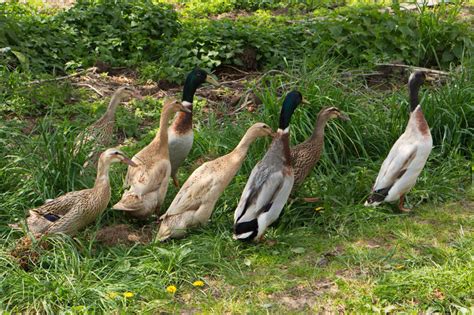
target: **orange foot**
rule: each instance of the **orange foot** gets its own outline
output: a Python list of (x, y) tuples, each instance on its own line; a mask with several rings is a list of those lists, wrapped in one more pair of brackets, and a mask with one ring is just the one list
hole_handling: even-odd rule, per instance
[(177, 175), (173, 175), (172, 177), (174, 185), (175, 185), (175, 187), (179, 189), (180, 187), (179, 181), (178, 180)]
[(310, 203), (315, 203), (320, 201), (321, 199), (317, 197), (305, 197), (307, 198), (303, 198), (302, 197), (303, 201)]
[(404, 197), (406, 196), (402, 195), (400, 198), (399, 204), (398, 205), (398, 209), (403, 212), (411, 212), (412, 209), (406, 208), (404, 206)]

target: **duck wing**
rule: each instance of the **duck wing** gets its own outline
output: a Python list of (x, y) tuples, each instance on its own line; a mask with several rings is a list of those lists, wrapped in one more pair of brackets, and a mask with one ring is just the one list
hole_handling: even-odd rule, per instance
[[(372, 190), (374, 198), (383, 200), (393, 186), (407, 171), (409, 169), (412, 162), (415, 158), (417, 153), (417, 148), (416, 141), (413, 141), (404, 135), (401, 136), (393, 146), (382, 165)], [(379, 201), (378, 199), (373, 201)]]
[(294, 181), (291, 171), (288, 173), (288, 169), (284, 169), (274, 172), (267, 172), (264, 170), (260, 172), (252, 172), (251, 176), (245, 188), (242, 196), (234, 215), (234, 237), (238, 239), (250, 239), (257, 238), (262, 235), (268, 226), (278, 218), (290, 194)]
[(30, 210), (30, 212), (34, 212), (38, 214), (43, 216), (60, 217), (69, 212), (71, 208), (75, 206), (81, 200), (83, 200), (84, 196), (87, 195), (90, 189), (85, 189), (87, 190), (75, 191), (71, 192), (49, 201), (37, 208)]
[(160, 218), (163, 219), (167, 217), (181, 214), (188, 211), (197, 211), (201, 205), (205, 200), (212, 188), (215, 180), (212, 176), (203, 176), (202, 172), (194, 172), (191, 176), (185, 183), (180, 190), (173, 200), (166, 213)]
[(53, 224), (69, 213), (84, 197), (88, 190), (83, 190), (81, 191), (73, 191), (47, 202), (43, 205), (29, 211), (29, 215), (26, 220), (29, 230), (36, 233), (43, 233)]

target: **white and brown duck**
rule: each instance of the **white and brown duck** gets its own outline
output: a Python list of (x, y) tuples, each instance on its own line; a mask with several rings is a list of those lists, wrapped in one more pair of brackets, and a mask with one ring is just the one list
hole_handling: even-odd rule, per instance
[(177, 175), (178, 169), (182, 164), (190, 152), (193, 144), (194, 135), (193, 126), (193, 101), (196, 90), (204, 83), (207, 82), (217, 86), (220, 84), (202, 69), (196, 68), (187, 75), (183, 89), (182, 104), (187, 110), (177, 113), (175, 119), (168, 130), (169, 138), (168, 137), (169, 147), (169, 151), (171, 166), (171, 176), (176, 187), (179, 187), (179, 183)]
[(408, 84), (410, 104), (410, 117), (405, 131), (395, 143), (384, 161), (382, 165), (371, 193), (365, 204), (367, 206), (376, 206), (384, 202), (391, 202), (398, 201), (398, 207), (400, 211), (407, 212), (411, 210), (404, 207), (404, 198), (414, 185), (426, 162), (432, 149), (432, 139), (429, 127), (422, 110), (419, 100), (419, 91), (425, 80), (431, 80), (424, 72), (418, 71), (410, 75)]

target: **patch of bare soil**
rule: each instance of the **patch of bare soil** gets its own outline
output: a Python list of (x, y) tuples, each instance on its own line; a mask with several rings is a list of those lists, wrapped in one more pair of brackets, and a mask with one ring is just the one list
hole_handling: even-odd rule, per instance
[(103, 244), (107, 246), (128, 245), (132, 245), (138, 243), (142, 244), (146, 244), (150, 243), (153, 238), (153, 231), (151, 226), (145, 226), (139, 229), (135, 229), (135, 228), (129, 225), (125, 224), (120, 224), (118, 225), (108, 226), (103, 228), (98, 231), (95, 238), (98, 242)]
[(301, 311), (315, 308), (317, 305), (317, 297), (318, 297), (325, 293), (330, 292), (334, 293), (338, 291), (337, 285), (333, 282), (326, 279), (322, 279), (316, 282), (307, 284), (300, 284), (288, 290), (268, 295), (268, 298), (274, 303), (282, 306), (290, 310), (297, 311)]
[[(36, 264), (39, 259), (42, 250), (47, 250), (49, 246), (47, 242), (41, 239), (35, 244), (32, 238), (28, 236), (24, 236), (18, 240), (13, 250), (11, 250), (10, 254), (18, 263), (23, 270), (28, 271), (32, 270)], [(40, 237), (39, 235), (36, 237)]]

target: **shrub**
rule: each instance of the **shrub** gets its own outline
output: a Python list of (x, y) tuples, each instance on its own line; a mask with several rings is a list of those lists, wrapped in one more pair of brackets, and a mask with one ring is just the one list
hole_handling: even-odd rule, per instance
[(182, 77), (184, 71), (195, 66), (211, 69), (223, 64), (242, 65), (244, 49), (249, 48), (255, 50), (255, 58), (260, 66), (273, 67), (284, 67), (288, 62), (317, 54), (337, 59), (353, 66), (382, 61), (400, 61), (408, 64), (432, 67), (449, 68), (451, 64), (460, 64), (463, 58), (472, 50), (473, 44), (472, 33), (468, 24), (459, 21), (443, 19), (442, 14), (427, 11), (420, 15), (412, 12), (399, 12), (391, 13), (372, 7), (347, 7), (332, 11), (326, 10), (317, 12), (317, 17), (310, 19), (304, 18), (273, 17), (263, 12), (257, 12), (255, 16), (241, 18), (237, 20), (224, 19), (218, 20), (188, 20), (183, 26), (183, 30), (172, 42), (160, 61), (161, 67), (155, 76), (172, 80)]
[(0, 47), (9, 46), (26, 54), (31, 59), (31, 63), (36, 68), (50, 70), (56, 68), (63, 70), (66, 66), (91, 65), (96, 59), (115, 65), (132, 64), (144, 60), (158, 59), (167, 41), (178, 33), (180, 28), (176, 12), (167, 4), (155, 4), (150, 0), (143, 1), (135, 0), (128, 1), (124, 0), (108, 1), (104, 0), (88, 1), (83, 0), (76, 3), (72, 8), (54, 15), (44, 15), (30, 8), (13, 3), (0, 4), (0, 10), (6, 14), (0, 14), (0, 25), (8, 26), (7, 31), (0, 31)]

